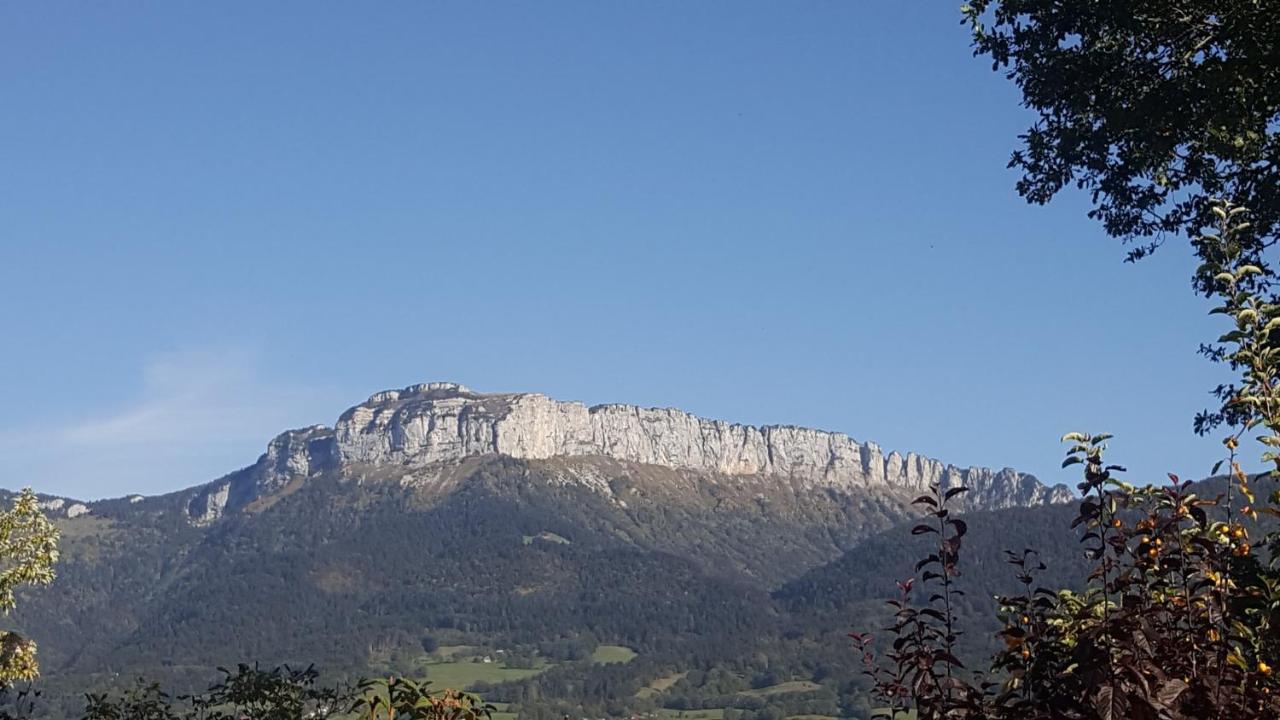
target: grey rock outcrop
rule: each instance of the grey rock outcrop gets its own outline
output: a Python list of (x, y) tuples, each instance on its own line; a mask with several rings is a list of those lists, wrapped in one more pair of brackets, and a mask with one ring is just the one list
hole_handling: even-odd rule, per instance
[(709, 473), (719, 477), (778, 476), (812, 487), (855, 493), (861, 488), (889, 486), (922, 493), (935, 481), (945, 487), (970, 487), (965, 503), (969, 508), (992, 508), (1069, 501), (1072, 496), (1065, 486), (1047, 487), (1032, 476), (1009, 469), (960, 468), (915, 454), (884, 453), (875, 443), (860, 443), (844, 434), (790, 426), (750, 426), (700, 418), (679, 410), (611, 404), (591, 407), (531, 393), (483, 394), (453, 383), (431, 383), (380, 392), (342, 414), (333, 430), (320, 426), (287, 432), (274, 439), (258, 462), (233, 481), (228, 493), (217, 492), (192, 500), (191, 517), (216, 518), (228, 504), (239, 505), (299, 477), (328, 469), (361, 465), (419, 467), (484, 455), (500, 455), (520, 459), (599, 456), (621, 461)]
[(227, 507), (231, 493), (232, 485), (231, 481), (224, 480), (202, 487), (187, 505), (187, 514), (191, 521), (198, 525), (207, 525), (222, 517)]
[(47, 497), (37, 502), (37, 507), (49, 515), (56, 517), (65, 517), (69, 519), (73, 519), (91, 514), (92, 510), (85, 504), (64, 498), (54, 497)]
[(319, 425), (308, 428), (286, 431), (270, 441), (266, 451), (254, 465), (200, 488), (188, 503), (187, 514), (195, 524), (209, 524), (231, 511), (243, 507), (258, 498), (280, 490), (289, 482), (335, 466), (334, 438), (332, 430)]
[(291, 479), (333, 466), (336, 458), (333, 432), (324, 426), (318, 425), (306, 429), (286, 431), (272, 440), (269, 444), (266, 452), (259, 460), (255, 468), (256, 494), (274, 491)]

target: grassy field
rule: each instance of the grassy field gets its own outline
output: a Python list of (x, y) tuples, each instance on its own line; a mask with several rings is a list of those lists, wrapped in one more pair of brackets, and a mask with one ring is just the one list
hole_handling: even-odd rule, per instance
[(636, 696), (641, 699), (654, 697), (664, 692), (688, 675), (688, 672), (681, 672), (655, 679), (637, 691)]
[(536, 541), (540, 541), (565, 545), (573, 544), (569, 540), (555, 533), (545, 531), (535, 535), (527, 535), (523, 536), (523, 545), (531, 545)]
[(746, 691), (739, 694), (757, 697), (765, 697), (773, 695), (802, 692), (807, 692), (820, 689), (821, 685), (808, 681), (790, 681), (759, 689)]
[(543, 664), (533, 668), (508, 668), (497, 662), (487, 663), (463, 661), (430, 663), (426, 665), (427, 678), (431, 683), (434, 690), (446, 688), (465, 689), (478, 682), (496, 683), (527, 678), (539, 674), (551, 666)]
[(628, 663), (636, 657), (637, 653), (629, 648), (624, 646), (612, 645), (601, 645), (596, 648), (591, 657), (592, 662), (597, 664)]
[(663, 708), (657, 711), (662, 717), (683, 720), (723, 720), (724, 714), (724, 708), (717, 708), (694, 710), (675, 710)]

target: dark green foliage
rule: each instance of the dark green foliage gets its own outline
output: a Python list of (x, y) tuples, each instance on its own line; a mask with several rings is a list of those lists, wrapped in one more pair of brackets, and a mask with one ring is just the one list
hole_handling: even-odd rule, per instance
[(489, 720), (494, 710), (493, 706), (482, 703), (473, 696), (451, 690), (436, 693), (428, 690), (428, 684), (394, 676), (389, 678), (366, 680), (360, 683), (358, 693), (350, 709), (361, 720)]
[[(1103, 463), (1106, 435), (1070, 434), (1065, 439), (1074, 444), (1064, 465), (1083, 464), (1085, 473), (1074, 526), (1090, 562), (1084, 592), (1042, 586), (1037, 575), (1046, 568), (1034, 552), (1010, 553), (1009, 562), (1017, 571), (1022, 592), (1001, 597), (998, 617), (1005, 647), (971, 675), (952, 651), (959, 622), (950, 605), (948, 561), (957, 562), (965, 525), (946, 531), (951, 522), (941, 490), (920, 499), (938, 521), (936, 531), (926, 522), (912, 532), (932, 534), (935, 550), (916, 565), (916, 577), (900, 583), (900, 595), (889, 602), (894, 614), (887, 631), (892, 641), (878, 660), (872, 636), (854, 632), (876, 696), (894, 716), (914, 709), (923, 720), (1115, 720), (1187, 720), (1203, 718), (1270, 719), (1280, 714), (1280, 687), (1273, 669), (1280, 664), (1275, 637), (1280, 611), (1280, 572), (1266, 565), (1250, 545), (1251, 530), (1234, 517), (1255, 519), (1253, 483), (1235, 465), (1224, 495), (1202, 496), (1198, 487), (1172, 477), (1170, 486), (1136, 488), (1114, 478), (1123, 468)], [(1234, 507), (1231, 489), (1250, 505)]]
[[(1172, 233), (1194, 238), (1202, 227), (1212, 224), (1210, 199), (1228, 198), (1251, 209), (1258, 234), (1248, 253), (1257, 254), (1275, 241), (1280, 225), (1280, 10), (1272, 0), (1138, 0), (1123, 3), (1086, 0), (971, 0), (966, 7), (975, 29), (975, 54), (987, 57), (1020, 86), (1024, 104), (1038, 115), (1009, 164), (1024, 173), (1017, 190), (1031, 202), (1046, 203), (1069, 184), (1090, 192), (1094, 207), (1090, 215), (1102, 222), (1109, 234), (1136, 243), (1130, 258), (1142, 257)], [(1207, 293), (1210, 277), (1197, 277), (1198, 289)]]
[[(937, 537), (891, 604), (890, 641), (879, 662), (873, 636), (854, 632), (876, 695), (893, 717), (911, 708), (925, 720), (1274, 718), (1280, 715), (1280, 687), (1275, 676), (1280, 583), (1274, 557), (1259, 555), (1242, 520), (1279, 512), (1280, 492), (1263, 508), (1235, 456), (1244, 434), (1261, 432), (1262, 460), (1280, 467), (1280, 362), (1276, 346), (1280, 312), (1265, 251), (1274, 246), (1280, 216), (1280, 14), (1268, 2), (1178, 0), (1124, 3), (979, 0), (965, 6), (978, 54), (988, 55), (1020, 85), (1025, 104), (1040, 115), (1009, 164), (1025, 172), (1018, 189), (1030, 201), (1045, 203), (1069, 183), (1091, 191), (1093, 212), (1112, 235), (1141, 242), (1128, 259), (1142, 258), (1169, 233), (1186, 233), (1200, 262), (1193, 285), (1235, 324), (1203, 353), (1237, 371), (1238, 382), (1215, 390), (1222, 407), (1196, 417), (1198, 432), (1228, 424), (1226, 492), (1211, 498), (1173, 476), (1168, 487), (1134, 487), (1115, 478), (1124, 468), (1103, 463), (1106, 435), (1067, 434), (1071, 447), (1063, 466), (1083, 465), (1082, 499), (1073, 523), (1090, 565), (1072, 586), (1040, 584), (1048, 565), (1033, 551), (1009, 553), (1023, 591), (1001, 597), (998, 617), (1005, 648), (969, 676), (954, 651), (958, 638), (949, 562), (958, 556), (967, 525), (952, 526), (941, 490), (919, 500), (939, 523), (914, 530)], [(1272, 532), (1266, 544), (1280, 545), (1280, 536)]]
[(341, 708), (345, 693), (341, 688), (321, 687), (317, 685), (319, 674), (312, 666), (299, 671), (286, 666), (263, 671), (256, 665), (239, 664), (235, 672), (223, 670), (224, 679), (210, 688), (206, 694), (188, 698), (197, 711), (204, 711), (210, 720), (236, 720), (246, 716), (255, 720), (294, 720), (298, 718), (311, 718), (319, 720), (336, 714)]
[(257, 720), (300, 720), (304, 718), (324, 720), (350, 704), (349, 694), (339, 688), (322, 687), (317, 684), (318, 674), (312, 667), (300, 671), (285, 667), (263, 670), (255, 665), (240, 664), (235, 671), (222, 670), (224, 677), (206, 692), (174, 698), (157, 683), (140, 680), (132, 687), (117, 693), (90, 693), (87, 697), (82, 720), (240, 720), (245, 717)]
[[(971, 662), (987, 657), (993, 647), (992, 636), (999, 628), (997, 595), (1012, 591), (1016, 586), (1016, 574), (1005, 561), (1005, 551), (1036, 548), (1048, 568), (1040, 577), (1041, 583), (1056, 587), (1082, 587), (1088, 564), (1069, 526), (1075, 511), (1071, 506), (1061, 505), (1035, 508), (1015, 508), (964, 515), (968, 529), (964, 541), (967, 556), (954, 583), (964, 594), (956, 599), (953, 611), (969, 632), (957, 641), (958, 656)], [(910, 526), (901, 526), (874, 536), (836, 562), (814, 570), (779, 589), (774, 595), (798, 622), (822, 632), (837, 633), (848, 627), (876, 628), (884, 617), (883, 600), (895, 580), (913, 577), (918, 560), (928, 554), (930, 537), (909, 534)]]
[(367, 720), (486, 720), (494, 710), (473, 696), (455, 691), (430, 692), (427, 684), (396, 677), (362, 681), (355, 690), (318, 684), (318, 674), (311, 668), (300, 671), (285, 666), (263, 671), (257, 666), (240, 664), (234, 672), (223, 670), (224, 678), (204, 692), (174, 699), (157, 684), (139, 680), (136, 685), (122, 692), (88, 695), (82, 720), (322, 720), (333, 717)]
[(173, 720), (179, 716), (169, 695), (164, 692), (158, 683), (150, 683), (140, 680), (137, 685), (118, 696), (106, 694), (91, 694), (87, 696), (83, 720)]
[(19, 686), (13, 684), (0, 688), (0, 720), (26, 720), (36, 716), (36, 712), (41, 706), (42, 693), (30, 682)]

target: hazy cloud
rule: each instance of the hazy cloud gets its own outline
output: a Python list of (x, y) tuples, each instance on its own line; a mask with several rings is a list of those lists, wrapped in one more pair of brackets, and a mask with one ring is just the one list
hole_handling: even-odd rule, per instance
[(117, 408), (40, 427), (0, 428), (0, 487), (30, 485), (43, 492), (90, 498), (170, 491), (207, 481), (255, 461), (271, 437), (287, 428), (334, 421), (348, 399), (332, 389), (306, 388), (282, 379), (267, 377), (249, 351), (187, 352), (155, 357), (142, 368), (141, 390), (137, 398)]

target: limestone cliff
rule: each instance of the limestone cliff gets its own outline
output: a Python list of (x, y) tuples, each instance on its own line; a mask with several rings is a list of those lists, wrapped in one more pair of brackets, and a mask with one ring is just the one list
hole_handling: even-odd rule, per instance
[(862, 488), (895, 488), (922, 492), (932, 483), (969, 486), (966, 507), (986, 509), (1070, 501), (1071, 495), (1065, 486), (1047, 487), (1032, 476), (1009, 469), (959, 468), (916, 454), (884, 453), (875, 443), (860, 443), (843, 434), (789, 426), (750, 426), (700, 418), (679, 410), (559, 402), (539, 393), (483, 394), (453, 383), (432, 383), (381, 392), (342, 414), (333, 430), (320, 426), (287, 432), (274, 439), (256, 465), (205, 487), (192, 501), (188, 511), (197, 522), (215, 521), (230, 506), (241, 506), (295, 478), (349, 466), (395, 466), (412, 469), (490, 454), (525, 459), (595, 457), (711, 474), (718, 477), (777, 476), (805, 486), (855, 494)]

